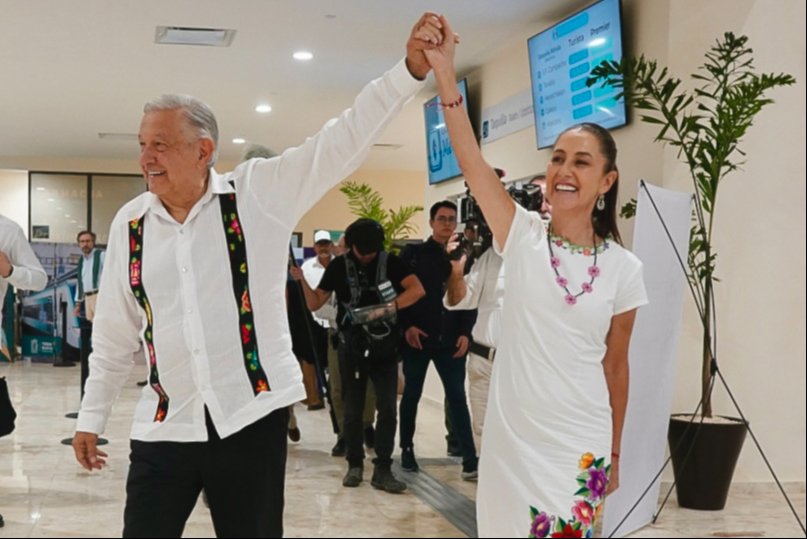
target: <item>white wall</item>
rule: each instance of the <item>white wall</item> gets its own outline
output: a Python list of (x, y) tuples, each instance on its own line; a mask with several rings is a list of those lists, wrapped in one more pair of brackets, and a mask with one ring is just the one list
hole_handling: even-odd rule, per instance
[[(691, 73), (708, 47), (727, 30), (749, 36), (757, 68), (763, 72), (788, 72), (797, 78), (797, 86), (774, 91), (770, 95), (776, 102), (759, 115), (741, 146), (748, 154), (744, 170), (728, 178), (721, 188), (715, 234), (719, 276), (722, 281), (717, 290), (720, 338), (719, 361), (731, 386), (777, 471), (785, 481), (805, 482), (805, 450), (806, 426), (805, 388), (807, 347), (805, 343), (805, 241), (805, 131), (805, 81), (804, 3), (793, 0), (766, 1), (760, 0), (678, 0), (671, 2), (670, 19), (670, 69), (683, 75)], [(700, 351), (697, 317), (692, 307), (686, 315), (676, 387), (676, 409), (693, 411), (699, 398), (698, 388)], [(771, 480), (762, 460), (749, 439), (738, 470), (737, 481), (766, 481)], [(673, 189), (692, 190), (686, 169), (676, 162), (674, 151), (666, 152), (664, 185)], [(735, 410), (722, 388), (717, 388), (715, 413), (736, 416)]]
[[(704, 52), (726, 31), (749, 35), (759, 70), (766, 72), (789, 72), (799, 80), (797, 86), (770, 94), (778, 102), (761, 113), (742, 145), (749, 155), (745, 171), (730, 177), (722, 187), (716, 231), (718, 269), (722, 282), (717, 294), (719, 304), (720, 358), (726, 376), (783, 481), (805, 482), (805, 389), (807, 348), (805, 344), (805, 235), (805, 115), (805, 4), (796, 0), (768, 2), (761, 0), (624, 0), (626, 47), (629, 53), (654, 57), (684, 79), (702, 63)], [(656, 130), (634, 118), (630, 126), (613, 132), (620, 150), (623, 201), (635, 195), (638, 179), (682, 191), (693, 191), (685, 168), (677, 163), (675, 152), (653, 142)], [(526, 38), (518, 37), (502, 54), (469, 76), (471, 98), (480, 100), (483, 109), (530, 87)], [(545, 168), (549, 151), (537, 152), (534, 132), (528, 129), (482, 148), (489, 163), (507, 170), (511, 179), (524, 176)], [(700, 336), (696, 314), (690, 308), (685, 315), (674, 408), (677, 412), (693, 411), (700, 397)], [(749, 440), (737, 474), (738, 482), (770, 481), (770, 476)], [(463, 191), (462, 180), (427, 188), (426, 205)], [(435, 375), (427, 381), (426, 398), (442, 402), (443, 391)], [(723, 391), (716, 392), (716, 414), (736, 415)], [(630, 223), (622, 227), (628, 246), (633, 237)]]
[(29, 227), (28, 218), (28, 175), (27, 171), (12, 170), (0, 170), (0, 213), (20, 225), (27, 236)]

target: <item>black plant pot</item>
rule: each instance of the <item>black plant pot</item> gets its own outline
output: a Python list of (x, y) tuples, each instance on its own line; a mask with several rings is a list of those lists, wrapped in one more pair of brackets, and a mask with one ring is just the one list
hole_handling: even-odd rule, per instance
[(700, 424), (700, 417), (690, 426), (691, 416), (672, 416), (668, 438), (671, 451), (675, 451), (672, 456), (679, 505), (683, 508), (704, 511), (720, 511), (725, 509), (736, 466), (747, 434), (747, 425), (740, 420), (733, 418), (723, 418), (730, 420), (732, 424)]

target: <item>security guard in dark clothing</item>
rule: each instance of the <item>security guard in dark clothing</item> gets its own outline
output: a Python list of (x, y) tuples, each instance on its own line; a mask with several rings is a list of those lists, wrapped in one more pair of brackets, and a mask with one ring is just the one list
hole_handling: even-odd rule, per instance
[(408, 246), (400, 256), (423, 284), (427, 296), (415, 305), (401, 312), (401, 323), (406, 334), (403, 358), (406, 384), (400, 410), (401, 426), (402, 469), (413, 473), (419, 469), (414, 452), (414, 439), (418, 408), (430, 363), (434, 363), (442, 382), (450, 411), (450, 419), (461, 449), (463, 460), (462, 478), (468, 482), (478, 478), (478, 461), (465, 389), (466, 367), (466, 356), (473, 328), (477, 318), (477, 311), (448, 311), (443, 304), (446, 285), (452, 270), (445, 247), (457, 228), (457, 206), (446, 201), (435, 204), (431, 209), (432, 237), (423, 244)]
[[(309, 309), (316, 312), (335, 292), (338, 301), (339, 345), (339, 362), (345, 406), (344, 426), (349, 470), (343, 481), (345, 487), (356, 488), (363, 482), (363, 462), (365, 458), (363, 443), (363, 416), (368, 378), (373, 382), (376, 392), (378, 413), (375, 446), (375, 470), (371, 484), (374, 488), (392, 493), (406, 491), (406, 484), (397, 480), (391, 470), (397, 424), (398, 359), (401, 334), (397, 321), (397, 310), (409, 307), (426, 294), (419, 281), (395, 255), (384, 251), (385, 236), (383, 228), (377, 221), (360, 219), (348, 227), (345, 238), (350, 252), (333, 260), (326, 270), (317, 289), (312, 291), (302, 279)], [(293, 276), (299, 280), (299, 271)]]

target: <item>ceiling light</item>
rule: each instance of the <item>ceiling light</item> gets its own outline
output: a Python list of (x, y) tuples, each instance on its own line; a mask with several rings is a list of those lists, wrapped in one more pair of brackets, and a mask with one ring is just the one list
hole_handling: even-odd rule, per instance
[(244, 144), (246, 143), (246, 139), (242, 138), (235, 138), (231, 141), (235, 144)]
[(65, 216), (66, 218), (70, 218), (71, 216), (67, 214)]
[(259, 113), (268, 113), (272, 111), (272, 107), (266, 104), (262, 104), (257, 106), (255, 110)]
[(303, 51), (299, 51), (301, 52), (297, 52), (293, 55), (294, 59), (301, 61), (308, 61), (312, 59), (313, 59), (313, 54), (309, 52)]
[(47, 190), (43, 187), (37, 187), (37, 191), (44, 191)]
[(158, 26), (156, 32), (155, 43), (160, 44), (208, 46), (227, 47), (231, 45), (237, 30), (199, 28)]
[(50, 198), (46, 200), (49, 202), (53, 202), (56, 200), (52, 198)]

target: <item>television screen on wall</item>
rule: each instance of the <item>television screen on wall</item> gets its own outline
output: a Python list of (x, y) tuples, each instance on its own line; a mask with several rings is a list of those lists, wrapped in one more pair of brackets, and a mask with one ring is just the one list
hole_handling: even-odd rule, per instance
[[(442, 108), (439, 95), (426, 103), (424, 107), (429, 173), (429, 181), (432, 185), (458, 177), (462, 174), (451, 145)], [(467, 111), (468, 98), (467, 93), (467, 82), (464, 78), (459, 84), (460, 91), (463, 97), (464, 105)]]
[(567, 128), (575, 124), (585, 122), (595, 123), (609, 129), (617, 128), (628, 124), (624, 101), (614, 99), (619, 91), (613, 88), (601, 89), (599, 84), (589, 88), (586, 83), (591, 71), (603, 61), (620, 61), (623, 54), (621, 7), (620, 0), (602, 0), (533, 37), (528, 42), (538, 148), (545, 148), (553, 145), (557, 137)]

